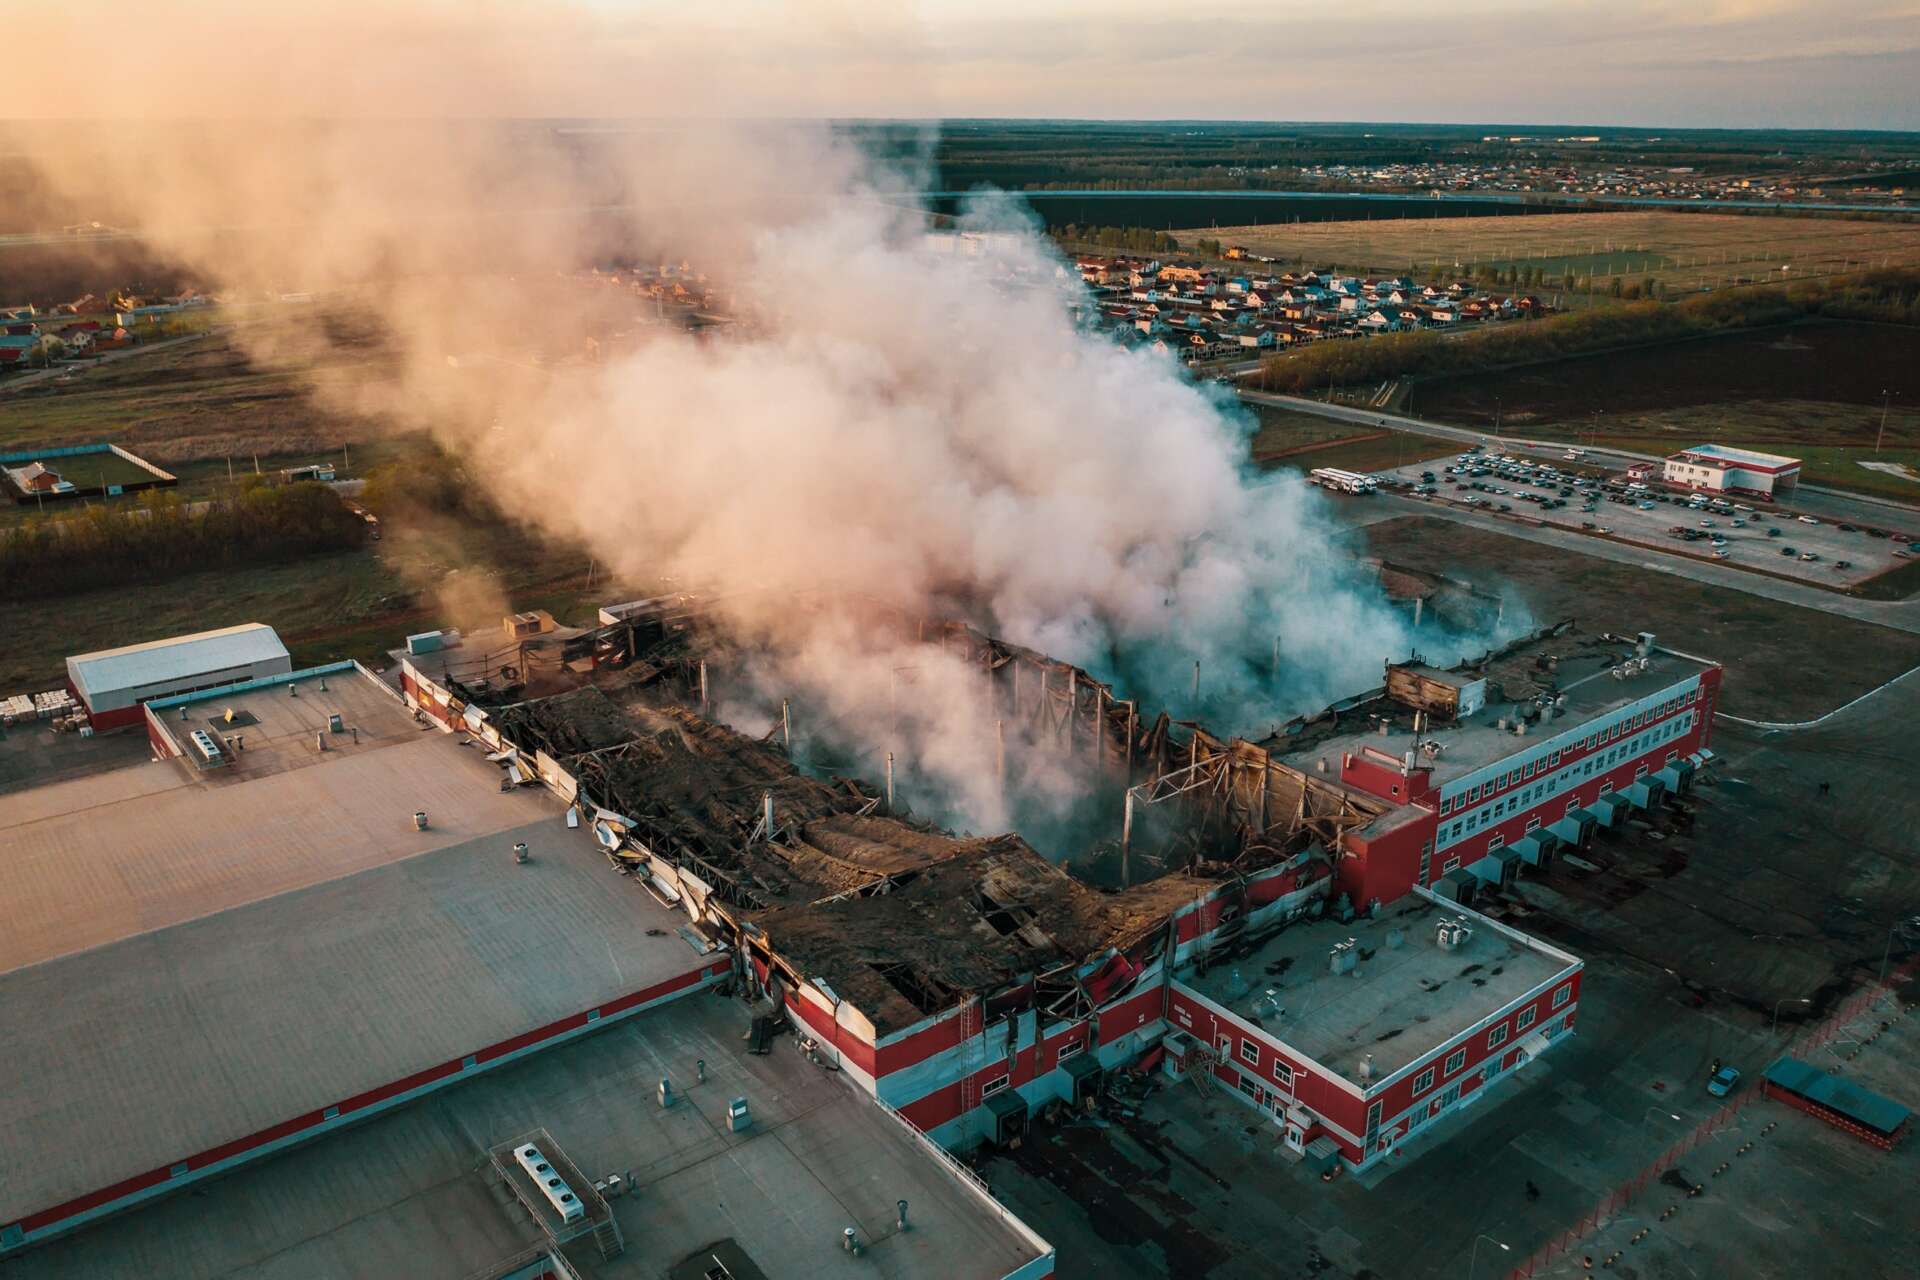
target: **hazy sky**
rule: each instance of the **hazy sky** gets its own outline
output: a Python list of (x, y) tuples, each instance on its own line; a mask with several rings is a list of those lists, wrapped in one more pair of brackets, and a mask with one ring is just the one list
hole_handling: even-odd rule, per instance
[(1920, 0), (1272, 0), (1260, 5), (1174, 5), (1162, 0), (697, 0), (334, 0), (95, 1), (84, 5), (32, 4), (11, 15), (0, 62), (9, 116), (220, 115), (242, 100), (267, 113), (600, 116), (1008, 116), (1423, 121), (1920, 129)]

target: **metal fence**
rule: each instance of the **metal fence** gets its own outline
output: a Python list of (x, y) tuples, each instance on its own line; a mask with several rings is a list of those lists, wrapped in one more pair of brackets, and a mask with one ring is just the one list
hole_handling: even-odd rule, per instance
[[(1541, 1247), (1532, 1256), (1509, 1272), (1509, 1280), (1521, 1280), (1538, 1275), (1571, 1253), (1584, 1240), (1612, 1222), (1665, 1173), (1703, 1143), (1735, 1125), (1744, 1107), (1761, 1095), (1758, 1088), (1750, 1088), (1736, 1095), (1715, 1113), (1655, 1159), (1631, 1179), (1615, 1188), (1588, 1213)], [(1920, 956), (1901, 964), (1884, 983), (1877, 981), (1853, 995), (1818, 1026), (1801, 1033), (1783, 1052), (1803, 1052), (1825, 1047), (1841, 1036), (1850, 1024), (1893, 990), (1894, 984), (1912, 974)]]

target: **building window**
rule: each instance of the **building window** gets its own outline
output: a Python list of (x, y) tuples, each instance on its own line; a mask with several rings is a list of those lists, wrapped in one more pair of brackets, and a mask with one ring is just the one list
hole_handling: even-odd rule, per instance
[(1537, 1015), (1537, 1006), (1528, 1006), (1519, 1013), (1515, 1023), (1516, 1030), (1525, 1030), (1533, 1024)]
[(1531, 760), (1524, 765), (1523, 777), (1528, 778), (1532, 778), (1534, 771), (1534, 763)]
[(1507, 1024), (1503, 1023), (1491, 1029), (1488, 1036), (1487, 1047), (1491, 1049), (1496, 1048), (1507, 1040), (1510, 1029)]
[(1536, 815), (1528, 818), (1526, 823), (1525, 830), (1528, 833), (1535, 831), (1541, 826), (1541, 819)]
[(1284, 1087), (1291, 1089), (1293, 1082), (1293, 1072), (1287, 1064), (1276, 1059), (1273, 1065), (1273, 1075), (1276, 1081)]
[(1481, 792), (1481, 787), (1476, 784), (1468, 793), (1467, 799), (1470, 804), (1479, 800)]
[(1489, 839), (1487, 846), (1487, 852), (1490, 854), (1499, 849), (1504, 845), (1504, 836), (1496, 834)]
[(1416, 1077), (1412, 1087), (1412, 1094), (1416, 1097), (1428, 1090), (1432, 1087), (1435, 1077), (1435, 1068), (1430, 1066)]
[(1560, 752), (1556, 750), (1549, 753), (1547, 761), (1548, 767), (1557, 767), (1560, 757)]
[(1243, 1093), (1257, 1103), (1261, 1103), (1260, 1089), (1250, 1080), (1242, 1076), (1238, 1082), (1238, 1086)]
[(1571, 985), (1567, 984), (1556, 990), (1552, 1000), (1552, 1007), (1557, 1010), (1565, 1005), (1571, 999)]
[(1257, 1066), (1260, 1059), (1260, 1053), (1258, 1045), (1251, 1040), (1243, 1039), (1240, 1043), (1239, 1050), (1241, 1059), (1246, 1062)]
[(1644, 763), (1636, 767), (1635, 776), (1636, 780), (1646, 777), (1649, 771), (1649, 766)]
[(1084, 1050), (1086, 1043), (1082, 1040), (1076, 1040), (1061, 1045), (1056, 1054), (1056, 1063), (1076, 1055)]
[(1613, 784), (1610, 780), (1601, 782), (1598, 790), (1600, 795), (1605, 795), (1613, 791)]
[(1442, 869), (1443, 874), (1452, 872), (1458, 868), (1461, 860), (1458, 856), (1450, 857), (1444, 864)]
[(1461, 1047), (1447, 1056), (1442, 1068), (1443, 1074), (1451, 1075), (1459, 1071), (1464, 1064), (1467, 1051), (1465, 1047)]
[(981, 1090), (982, 1098), (993, 1096), (1007, 1088), (1010, 1082), (1009, 1076), (1003, 1074), (983, 1086)]
[(1579, 802), (1577, 797), (1567, 801), (1565, 808), (1565, 816), (1571, 817), (1579, 807)]

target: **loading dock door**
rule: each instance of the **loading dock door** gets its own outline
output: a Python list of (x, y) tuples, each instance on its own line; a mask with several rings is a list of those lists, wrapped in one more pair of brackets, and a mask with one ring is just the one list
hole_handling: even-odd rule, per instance
[(986, 1099), (986, 1105), (992, 1116), (992, 1141), (999, 1146), (1006, 1147), (1016, 1145), (1025, 1135), (1028, 1118), (1028, 1106), (1024, 1098), (1014, 1089), (1006, 1088)]

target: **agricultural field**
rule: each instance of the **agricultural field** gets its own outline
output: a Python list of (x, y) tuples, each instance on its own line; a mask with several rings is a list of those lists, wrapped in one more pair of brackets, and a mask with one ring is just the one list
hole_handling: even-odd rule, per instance
[(1551, 217), (1449, 217), (1220, 227), (1208, 235), (1290, 264), (1333, 266), (1363, 274), (1409, 273), (1417, 280), (1476, 273), (1483, 268), (1537, 268), (1552, 281), (1568, 275), (1593, 278), (1595, 291), (1606, 295), (1616, 280), (1625, 286), (1657, 279), (1668, 295), (1740, 285), (1814, 279), (1869, 267), (1920, 265), (1920, 225), (1885, 221), (1648, 211), (1559, 214)]
[(386, 650), (398, 646), (407, 633), (440, 626), (497, 627), (505, 612), (543, 607), (565, 621), (590, 621), (597, 603), (624, 589), (601, 576), (589, 587), (589, 560), (575, 548), (542, 544), (522, 530), (443, 519), (416, 525), (390, 525), (385, 538), (360, 550), (308, 557), (294, 561), (185, 575), (165, 580), (39, 600), (33, 606), (34, 625), (6, 629), (0, 641), (0, 689), (10, 693), (59, 687), (66, 655), (247, 622), (265, 622), (282, 634), (298, 667), (353, 657), (384, 667)]
[[(362, 381), (383, 373), (375, 356), (324, 359), (303, 375), (263, 368), (238, 346), (230, 329), (92, 366), (76, 365), (65, 375), (0, 390), (0, 451), (83, 441), (115, 442), (177, 473), (173, 463), (198, 459), (310, 452), (373, 436), (373, 427), (321, 405), (303, 383)], [(297, 330), (287, 330), (289, 341), (297, 341)]]
[(1920, 500), (1920, 388), (1912, 386), (1909, 371), (1920, 366), (1920, 329), (1847, 322), (1810, 322), (1569, 358), (1505, 370), (1449, 376), (1418, 382), (1411, 397), (1414, 413), (1437, 421), (1504, 432), (1538, 439), (1571, 440), (1651, 454), (1666, 454), (1697, 443), (1728, 444), (1801, 457), (1807, 482), (1886, 496)]

